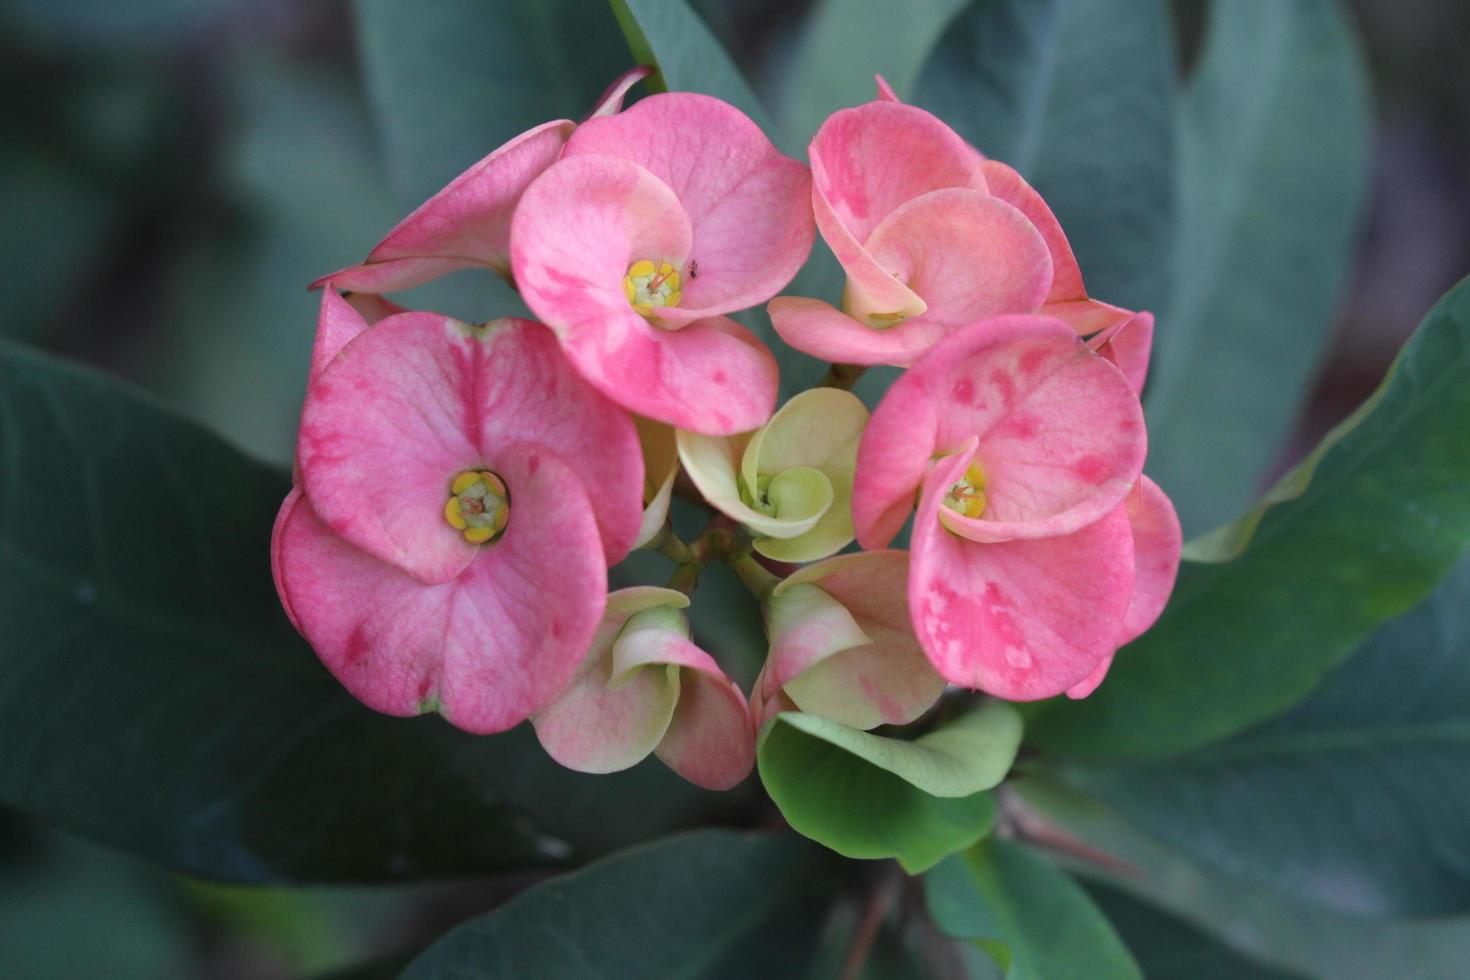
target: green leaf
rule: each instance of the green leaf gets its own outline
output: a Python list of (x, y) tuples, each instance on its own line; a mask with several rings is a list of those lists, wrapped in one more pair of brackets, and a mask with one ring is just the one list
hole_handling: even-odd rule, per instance
[(836, 884), (833, 863), (823, 851), (795, 839), (708, 830), (679, 836), (621, 853), (586, 869), (533, 887), (501, 908), (454, 929), (413, 962), (402, 976), (407, 980), (473, 976), (482, 980), (565, 977), (629, 978), (802, 977), (815, 953)]
[(1046, 750), (1079, 756), (1164, 756), (1231, 735), (1276, 714), (1302, 698), (1382, 624), (1422, 600), (1457, 559), (1470, 536), (1470, 456), (1464, 436), (1470, 423), (1470, 281), (1463, 281), (1431, 310), (1388, 374), (1369, 411), (1355, 414), (1300, 471), (1287, 476), (1281, 485), (1299, 493), (1274, 492), (1231, 538), (1250, 541), (1235, 560), (1210, 564), (1185, 562), (1170, 604), (1154, 628), (1121, 652), (1107, 681), (1090, 697), (1080, 702), (1046, 702), (1029, 719), (1028, 736)]
[(1173, 496), (1188, 534), (1229, 520), (1249, 500), (1294, 422), (1327, 340), (1348, 263), (1365, 188), (1369, 137), (1368, 84), (1356, 37), (1338, 0), (1236, 0), (1211, 3), (1205, 51), (1180, 108), (1179, 227), (1176, 294), (1159, 326), (1157, 352), (1147, 400), (1151, 474)]
[(792, 712), (779, 715), (762, 732), (758, 748), (759, 771), (765, 787), (793, 828), (846, 856), (857, 858), (896, 858), (911, 873), (922, 871), (951, 853), (974, 843), (990, 831), (996, 810), (987, 791), (997, 785), (1011, 768), (1021, 735), (1020, 718), (1008, 703), (993, 701), (911, 742), (864, 733), (816, 716)]
[(1302, 975), (1265, 965), (1246, 956), (1200, 927), (1116, 888), (1090, 883), (1085, 889), (1124, 941), (1149, 980), (1304, 980)]
[(709, 28), (684, 0), (611, 0), (611, 6), (635, 59), (658, 70), (658, 80), (666, 90), (697, 92), (718, 97), (740, 109), (773, 138), (775, 134), (768, 115), (739, 69)]
[(874, 74), (882, 74), (902, 98), (907, 96), (942, 30), (966, 0), (820, 0), (812, 10), (782, 88), (780, 112), (793, 145), (805, 146), (828, 115), (836, 110), (870, 101), (876, 97)]
[(617, 24), (605, 5), (587, 0), (444, 0), (423, 6), (388, 0), (357, 0), (355, 6), (363, 69), (391, 169), (406, 204), (416, 205), (468, 166), (510, 138), (545, 121), (561, 118), (581, 119), (590, 112), (599, 94), (630, 65), (626, 51), (616, 42)]
[(973, 941), (989, 952), (1006, 971), (1007, 980), (1118, 980), (1143, 977), (1131, 954), (1081, 887), (1053, 864), (1026, 848), (995, 838), (949, 858), (923, 877), (928, 908), (941, 932), (955, 938)]
[(334, 681), (284, 620), (270, 582), (268, 546), (272, 518), (289, 481), (111, 379), (6, 343), (0, 348), (0, 620), (7, 628), (0, 666), (0, 800), (80, 832), (200, 876), (244, 882), (372, 881), (551, 864), (646, 838), (740, 801), (695, 790), (654, 764), (606, 780), (563, 771), (541, 752), (528, 728), (491, 738), (466, 736), (432, 717), (394, 720), (363, 708)]
[(1470, 564), (1461, 564), (1424, 605), (1387, 625), (1306, 700), (1283, 715), (1227, 741), (1164, 763), (1079, 769), (1073, 777), (1138, 824), (1210, 868), (1329, 904), (1362, 913), (1427, 915), (1470, 910), (1470, 644)]
[[(1371, 917), (1293, 898), (1256, 884), (1209, 873), (1116, 812), (1049, 774), (1037, 772), (1010, 784), (1016, 793), (1007, 801), (1018, 815), (1082, 841), (1087, 847), (1103, 851), (1122, 866), (1110, 882), (1211, 931), (1245, 953), (1307, 976), (1335, 980), (1382, 980), (1387, 977), (1458, 977), (1464, 972), (1465, 950), (1470, 947), (1470, 915), (1412, 920)], [(1127, 923), (1119, 923), (1118, 929), (1127, 939)]]
[(1080, 263), (1090, 293), (1103, 300), (1138, 309), (1161, 309), (1168, 296), (1175, 213), (1174, 78), (1170, 24), (1162, 0), (973, 0), (944, 33), (919, 78), (915, 101), (950, 123), (985, 154), (1014, 165), (1046, 199), (1063, 226)]

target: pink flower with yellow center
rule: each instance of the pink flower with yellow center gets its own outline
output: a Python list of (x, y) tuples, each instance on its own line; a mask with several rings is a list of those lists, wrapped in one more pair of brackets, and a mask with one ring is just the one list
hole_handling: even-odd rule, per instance
[(580, 379), (565, 361), (550, 332), (535, 322), (506, 319), (475, 326), (430, 313), (391, 313), (372, 325), (331, 289), (326, 292), (297, 451), (299, 481), (279, 513), (272, 543), (272, 565), (282, 602), (294, 624), (340, 681), (370, 708), (401, 716), (436, 709), (455, 725), (475, 733), (509, 729), (547, 703), (568, 681), (592, 639), (605, 607), (607, 566), (624, 556), (640, 532), (644, 464), (632, 419)]
[(569, 359), (589, 382), (631, 411), (684, 429), (719, 436), (748, 430), (764, 424), (774, 406), (778, 381), (775, 358), (750, 332), (725, 315), (765, 302), (793, 277), (808, 255), (814, 234), (809, 206), (810, 174), (804, 165), (779, 153), (753, 122), (727, 103), (701, 94), (671, 93), (648, 97), (619, 114), (591, 120), (573, 132), (560, 159), (527, 187), (511, 223), (511, 262), (515, 281), (530, 308), (555, 331)]
[(1043, 699), (1069, 690), (1080, 697), (1095, 687), (1117, 647), (1152, 624), (1171, 591), (1181, 545), (1177, 520), (1166, 496), (1141, 474), (1146, 448), (1144, 421), (1135, 390), (1120, 369), (1082, 343), (1071, 326), (1055, 318), (1033, 315), (992, 318), (959, 330), (932, 349), (892, 386), (873, 415), (860, 447), (852, 510), (858, 539), (867, 549), (885, 546), (914, 512), (907, 600), (917, 636), (935, 667), (947, 680), (1013, 700)]
[(832, 114), (812, 140), (809, 151), (813, 175), (812, 200), (818, 227), (848, 276), (840, 309), (810, 297), (779, 297), (768, 306), (772, 321), (784, 340), (801, 351), (835, 362), (907, 366), (949, 333), (973, 321), (998, 314), (1041, 312), (1067, 321), (1080, 334), (1092, 334), (1131, 318), (1132, 313), (1088, 298), (1077, 261), (1056, 218), (1039, 195), (1009, 165), (985, 158), (941, 121), (919, 108), (899, 103), (880, 78), (880, 100)]

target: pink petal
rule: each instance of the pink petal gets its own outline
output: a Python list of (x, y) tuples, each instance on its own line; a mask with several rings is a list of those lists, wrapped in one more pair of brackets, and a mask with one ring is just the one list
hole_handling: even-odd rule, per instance
[(271, 538), (270, 555), (272, 578), (284, 612), (292, 625), (300, 633), (301, 627), (284, 588), (281, 570), (281, 540), (282, 532), (303, 497), (299, 487), (293, 486), (284, 500), (273, 523)]
[(751, 333), (725, 317), (709, 318), (672, 330), (660, 329), (632, 309), (623, 293), (622, 280), (633, 260), (655, 256), (681, 266), (685, 260), (689, 231), (678, 202), (663, 183), (635, 164), (605, 156), (579, 155), (560, 161), (528, 190), (514, 220), (512, 248), (515, 277), (529, 306), (555, 330), (569, 359), (588, 382), (633, 412), (685, 429), (710, 434), (728, 434), (758, 427), (768, 418), (775, 402), (778, 375), (774, 357)]
[(1011, 700), (1035, 700), (1059, 694), (1088, 677), (1113, 650), (1131, 593), (1133, 557), (1132, 535), (1123, 505), (1082, 529), (1066, 536), (980, 545), (951, 533), (939, 520), (940, 502), (948, 487), (963, 474), (967, 461), (962, 455), (938, 461), (926, 478), (912, 533), (912, 564), (907, 595), (918, 637), (935, 668), (949, 681)]
[(1135, 561), (1133, 592), (1124, 621), (1120, 645), (1131, 641), (1149, 629), (1162, 613), (1172, 592), (1179, 568), (1182, 545), (1182, 529), (1173, 505), (1161, 488), (1147, 476), (1141, 476), (1137, 485), (1127, 499), (1126, 508), (1133, 534)]
[(933, 455), (961, 452), (978, 437), (975, 458), (987, 474), (987, 508), (982, 519), (967, 519), (946, 508), (940, 516), (953, 531), (983, 542), (1070, 533), (1121, 504), (1140, 472), (1147, 444), (1142, 411), (1132, 390), (1114, 366), (1086, 350), (1068, 326), (1050, 317), (1008, 316), (982, 321), (958, 331), (930, 351), (890, 388), (872, 418), (860, 448), (853, 504), (858, 540), (870, 549), (886, 543), (903, 523), (915, 490)]
[[(502, 320), (478, 329), (435, 314), (411, 313), (389, 317), (348, 344), (308, 389), (298, 450), (304, 488), (322, 519), (349, 542), (431, 584), (456, 577), (478, 552), (442, 517), (449, 484), (460, 471), (485, 467), (498, 471), (502, 448), (516, 440), (539, 442), (563, 456), (597, 496), (596, 516), (610, 561), (622, 557), (636, 536), (641, 513), (642, 459), (631, 420), (577, 378), (561, 357), (548, 331), (528, 321)], [(513, 521), (518, 489), (511, 485)]]
[(575, 125), (568, 120), (547, 122), (515, 137), (469, 168), (402, 221), (371, 251), (365, 263), (326, 276), (314, 283), (314, 288), (330, 282), (339, 289), (372, 292), (391, 292), (407, 289), (461, 268), (483, 266), (506, 275), (509, 270), (509, 236), (512, 213), (524, 189), (558, 158)]
[(820, 300), (791, 296), (780, 296), (768, 303), (768, 313), (777, 332), (788, 345), (816, 358), (841, 363), (864, 365), (886, 364), (909, 365), (945, 335), (945, 327), (920, 316), (885, 329), (873, 329)]
[[(1142, 476), (1125, 504), (1133, 534), (1135, 557), (1135, 568), (1133, 590), (1124, 619), (1119, 645), (1129, 643), (1151, 627), (1165, 608), (1177, 575), (1182, 545), (1182, 531), (1172, 504), (1160, 488), (1146, 476)], [(1067, 697), (1078, 699), (1088, 696), (1101, 684), (1115, 657), (1110, 655), (1083, 681), (1067, 690)]]
[(632, 614), (666, 601), (667, 590), (637, 587), (618, 591), (609, 596), (605, 613), (584, 661), (567, 687), (532, 719), (538, 739), (549, 755), (563, 766), (587, 773), (608, 773), (629, 768), (648, 756), (665, 734), (679, 696), (679, 680), (666, 669), (644, 670), (616, 685), (613, 649)]
[(682, 671), (679, 703), (667, 732), (655, 751), (662, 761), (686, 780), (707, 789), (722, 790), (734, 787), (749, 775), (755, 762), (755, 740), (748, 714), (747, 701), (737, 686), (716, 669), (710, 671), (694, 669)]
[(995, 160), (985, 160), (982, 165), (990, 191), (993, 195), (1020, 210), (1034, 225), (1045, 241), (1052, 259), (1053, 279), (1041, 312), (1069, 322), (1080, 335), (1092, 334), (1133, 315), (1130, 311), (1089, 299), (1078, 262), (1056, 217), (1044, 200), (1012, 167)]
[(1022, 213), (998, 199), (970, 189), (956, 188), (933, 191), (908, 201), (890, 213), (867, 240), (866, 249), (887, 272), (912, 288), (928, 306), (919, 319), (952, 328), (995, 314), (1033, 312), (1045, 299), (1053, 272), (1046, 242)]
[(867, 316), (875, 315), (913, 317), (923, 313), (927, 306), (921, 297), (900, 280), (890, 275), (867, 251), (839, 215), (822, 190), (813, 184), (812, 205), (817, 227), (847, 276), (844, 292), (844, 305)]
[(313, 381), (346, 344), (368, 328), (369, 324), (361, 313), (334, 289), (323, 289), (316, 334), (311, 355), (308, 383)]
[(653, 74), (653, 70), (650, 66), (639, 65), (625, 72), (612, 82), (609, 87), (597, 101), (587, 119), (613, 115), (621, 111), (626, 95), (637, 82)]
[(902, 102), (893, 89), (881, 73), (874, 75), (877, 92), (877, 98), (879, 101)]
[(1100, 352), (1118, 366), (1137, 394), (1141, 394), (1147, 377), (1154, 329), (1154, 316), (1147, 311), (1138, 313), (1122, 324), (1103, 346)]
[(971, 148), (943, 122), (919, 108), (894, 102), (877, 101), (833, 113), (821, 126), (809, 146), (814, 188), (830, 203), (834, 216), (857, 242), (865, 242), (887, 215), (900, 205), (932, 190), (951, 187), (968, 187), (984, 191), (987, 181)]
[[(823, 658), (798, 676), (783, 681), (791, 698), (805, 711), (829, 717), (865, 731), (881, 724), (908, 724), (929, 709), (944, 691), (944, 680), (932, 669), (913, 631), (905, 592), (909, 571), (909, 555), (901, 551), (872, 551), (837, 556), (799, 570), (787, 580), (793, 584), (812, 583), (825, 591), (845, 607), (872, 642)], [(771, 664), (778, 662), (778, 652), (772, 649)]]
[[(686, 212), (692, 229), (692, 246), (676, 260), (670, 255), (661, 256), (681, 267), (682, 295), (681, 309), (670, 314), (679, 323), (743, 309), (765, 302), (793, 278), (809, 254), (815, 232), (806, 202), (810, 193), (810, 173), (804, 165), (779, 153), (751, 119), (722, 100), (695, 93), (664, 93), (648, 97), (615, 116), (592, 119), (578, 129), (566, 146), (567, 159), (584, 153), (617, 157), (645, 168), (671, 189)], [(693, 276), (683, 260), (699, 263)], [(659, 258), (650, 252), (632, 258)]]
[(438, 585), (426, 585), (353, 547), (332, 532), (304, 500), (291, 509), (277, 535), (278, 574), (287, 608), (295, 610), (300, 630), (335, 676), (366, 705), (389, 714), (409, 715), (437, 709), (457, 727), (476, 733), (502, 732), (530, 716), (566, 685), (593, 638), (605, 601), (605, 566), (583, 481), (553, 454), (523, 444), (506, 448), (497, 466), (516, 489), (515, 511), (502, 537), (481, 549), (460, 576)]

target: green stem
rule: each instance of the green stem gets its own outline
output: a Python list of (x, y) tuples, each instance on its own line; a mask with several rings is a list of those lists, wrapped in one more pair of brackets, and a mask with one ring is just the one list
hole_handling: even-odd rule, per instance
[(758, 599), (764, 603), (781, 579), (758, 562), (749, 551), (727, 560), (742, 583)]
[(831, 387), (850, 391), (867, 370), (866, 366), (849, 364), (832, 363), (819, 383), (818, 387)]

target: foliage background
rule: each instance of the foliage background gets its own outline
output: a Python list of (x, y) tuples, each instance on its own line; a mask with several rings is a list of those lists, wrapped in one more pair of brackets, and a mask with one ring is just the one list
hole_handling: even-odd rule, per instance
[[(391, 39), (359, 37), (352, 4), (313, 0), (135, 0), (8, 0), (0, 15), (0, 207), (7, 233), (0, 240), (0, 332), (131, 379), (264, 460), (288, 461), (316, 312), (304, 284), (315, 275), (351, 263), (431, 187), (407, 189), (391, 182), (360, 59), (363, 49)], [(200, 884), (0, 809), (0, 974), (10, 976), (266, 977), (323, 974), (407, 951), (516, 890), (525, 880), (369, 888), (246, 889)], [(1428, 308), (1470, 265), (1470, 63), (1463, 59), (1470, 9), (1456, 0), (1353, 0), (1373, 79), (1376, 117), (1369, 202), (1328, 355), (1291, 437), (1275, 449), (1274, 472), (1282, 472), (1375, 388), (1392, 356)], [(1470, 918), (1374, 924), (1181, 871), (1174, 890), (1248, 946), (1326, 965), (1372, 955), (1421, 976), (1450, 975), (1470, 947)], [(695, 5), (763, 92), (804, 67), (791, 56), (809, 5), (772, 0), (703, 0)], [(489, 283), (458, 276), (421, 300), (466, 316), (507, 300)], [(508, 124), (466, 136), (470, 157), (421, 163), (447, 177), (520, 127)], [(1199, 3), (1176, 5), (1183, 57), (1192, 60), (1201, 21)], [(620, 36), (595, 39), (613, 71), (628, 61)], [(1118, 828), (1120, 853), (1145, 854), (1151, 845)], [(872, 43), (855, 20), (853, 47)], [(474, 56), (473, 37), (459, 56)]]

